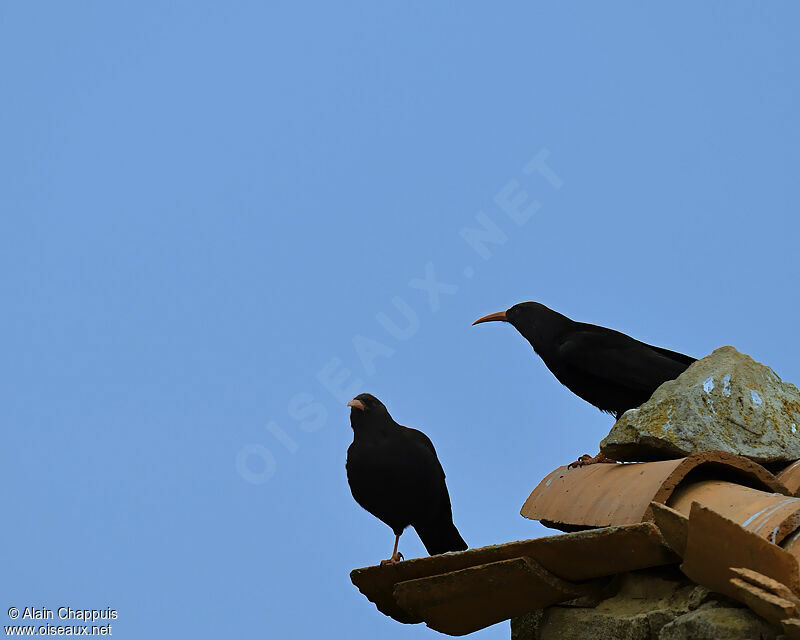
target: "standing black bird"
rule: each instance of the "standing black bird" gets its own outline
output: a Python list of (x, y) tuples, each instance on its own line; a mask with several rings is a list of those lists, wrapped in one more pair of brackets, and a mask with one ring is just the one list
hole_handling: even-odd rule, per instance
[(370, 394), (363, 393), (349, 402), (354, 439), (347, 452), (346, 471), (351, 492), (357, 503), (392, 529), (396, 537), (392, 557), (381, 564), (398, 562), (403, 556), (397, 550), (400, 536), (407, 526), (413, 526), (430, 555), (467, 549), (467, 545), (453, 523), (451, 505), (443, 470), (430, 439), (419, 430), (402, 426), (395, 422), (382, 402)]
[(627, 335), (609, 328), (574, 321), (535, 301), (516, 304), (505, 312), (494, 313), (479, 319), (474, 324), (493, 321), (510, 322), (526, 339), (559, 381), (574, 393), (599, 409), (620, 418), (623, 413), (644, 403), (662, 383), (677, 377), (696, 359), (673, 351), (641, 342)]

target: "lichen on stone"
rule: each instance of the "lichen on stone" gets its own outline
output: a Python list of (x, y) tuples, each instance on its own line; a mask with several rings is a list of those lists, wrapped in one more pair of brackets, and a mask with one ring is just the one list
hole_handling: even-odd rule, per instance
[(608, 456), (622, 461), (642, 461), (679, 457), (703, 450), (718, 450), (745, 456), (759, 463), (792, 461), (800, 458), (800, 436), (796, 427), (800, 420), (800, 393), (794, 385), (784, 382), (769, 368), (740, 353), (733, 347), (725, 346), (693, 364), (678, 378), (662, 384), (648, 401), (636, 409), (627, 411), (614, 426), (608, 436), (601, 442), (601, 451)]

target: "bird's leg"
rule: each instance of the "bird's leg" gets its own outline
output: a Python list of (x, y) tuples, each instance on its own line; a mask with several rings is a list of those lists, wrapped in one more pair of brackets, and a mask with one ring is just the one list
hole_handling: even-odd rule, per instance
[(404, 559), (402, 553), (398, 552), (398, 547), (400, 535), (396, 535), (393, 551), (391, 558), (386, 560), (382, 560), (380, 564), (383, 565), (394, 564)]
[(593, 464), (603, 463), (616, 464), (618, 461), (608, 458), (601, 452), (593, 457), (586, 454), (579, 457), (577, 461), (573, 462), (568, 465), (568, 469), (575, 467), (580, 467)]

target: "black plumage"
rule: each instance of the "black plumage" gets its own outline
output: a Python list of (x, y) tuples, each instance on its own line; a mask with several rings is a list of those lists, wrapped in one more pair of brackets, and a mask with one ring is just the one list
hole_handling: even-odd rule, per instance
[(407, 526), (413, 526), (430, 555), (465, 550), (467, 546), (453, 523), (451, 505), (443, 470), (431, 440), (419, 430), (402, 426), (395, 422), (382, 402), (370, 394), (361, 394), (348, 404), (351, 408), (351, 425), (355, 436), (347, 452), (346, 471), (352, 495), (359, 505), (389, 526), (396, 536), (394, 551), (388, 562), (395, 562), (402, 557), (397, 551), (399, 537)]
[(548, 368), (560, 382), (577, 395), (602, 411), (610, 413), (618, 420), (623, 413), (644, 403), (662, 383), (677, 377), (696, 359), (677, 352), (644, 343), (613, 329), (575, 321), (537, 302), (526, 302), (515, 305), (506, 311), (486, 316), (474, 322), (504, 321), (513, 325), (529, 342)]

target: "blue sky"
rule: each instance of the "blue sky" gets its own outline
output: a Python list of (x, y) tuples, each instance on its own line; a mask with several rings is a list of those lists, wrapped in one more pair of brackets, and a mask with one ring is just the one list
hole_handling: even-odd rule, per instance
[[(345, 397), (352, 389), (377, 394), (401, 424), (422, 428), (433, 439), (447, 473), (457, 526), (471, 547), (545, 535), (548, 530), (518, 515), (526, 495), (551, 469), (596, 449), (611, 420), (561, 387), (511, 326), (470, 326), (473, 319), (533, 299), (577, 319), (613, 327), (646, 341), (700, 357), (727, 343), (773, 367), (787, 381), (798, 383), (798, 171), (800, 160), (798, 5), (725, 1), (698, 3), (261, 3), (5, 3), (0, 12), (0, 62), (4, 88), (0, 114), (0, 318), (3, 445), (0, 454), (3, 525), (1, 605), (117, 609), (113, 632), (119, 638), (318, 637), (432, 638), (437, 633), (386, 619), (350, 585), (349, 571), (389, 556), (392, 532), (352, 502), (343, 465), (351, 434)], [(411, 530), (400, 541), (406, 558), (425, 554)], [(507, 623), (476, 634), (479, 638), (508, 638)]]

